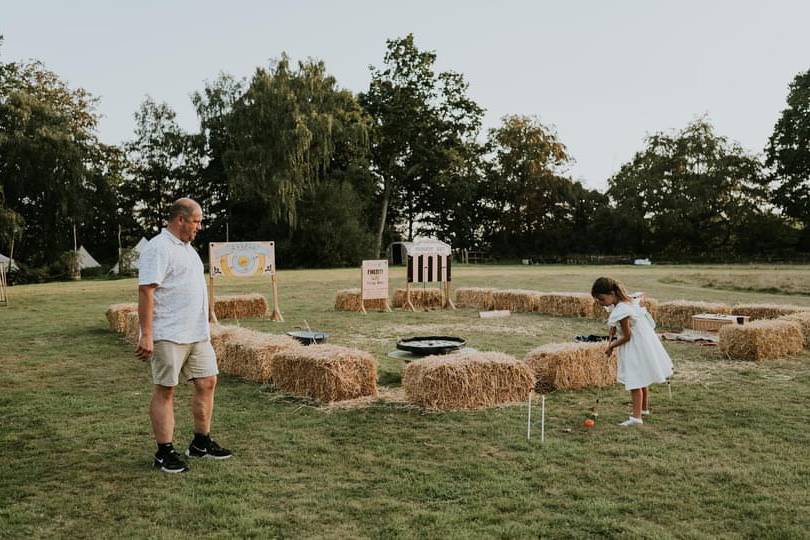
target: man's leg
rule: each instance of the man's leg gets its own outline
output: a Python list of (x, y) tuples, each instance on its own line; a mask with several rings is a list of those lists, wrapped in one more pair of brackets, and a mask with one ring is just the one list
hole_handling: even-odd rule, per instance
[(173, 438), (174, 424), (173, 402), (174, 392), (174, 387), (170, 387), (154, 384), (150, 407), (150, 417), (153, 431), (155, 438), (157, 444), (162, 444), (171, 443)]
[(195, 343), (189, 360), (184, 368), (187, 378), (193, 382), (192, 410), (194, 422), (194, 437), (186, 454), (190, 457), (222, 459), (230, 458), (233, 454), (228, 450), (221, 447), (211, 439), (210, 434), (214, 404), (214, 396), (217, 383), (218, 370), (214, 351), (209, 341)]
[(193, 380), (194, 386), (192, 401), (192, 411), (194, 422), (194, 427), (195, 433), (207, 435), (210, 433), (210, 429), (212, 418), (215, 388), (217, 383), (217, 376), (210, 376)]
[(157, 341), (154, 345), (154, 350), (152, 359), (153, 389), (152, 399), (150, 405), (150, 417), (153, 431), (158, 448), (155, 457), (154, 465), (163, 471), (173, 473), (188, 471), (187, 464), (174, 449), (172, 443), (175, 422), (173, 409), (175, 390), (178, 380), (178, 373), (190, 347), (176, 344), (165, 341)]

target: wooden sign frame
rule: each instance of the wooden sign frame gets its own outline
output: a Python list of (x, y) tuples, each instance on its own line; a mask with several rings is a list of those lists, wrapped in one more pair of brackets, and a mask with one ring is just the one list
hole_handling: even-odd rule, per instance
[[(362, 313), (366, 314), (365, 303), (366, 300), (377, 300), (384, 299), (386, 312), (392, 312), (389, 301), (389, 287), (388, 262), (385, 258), (381, 260), (363, 260), (361, 264), (361, 309)], [(370, 272), (380, 271), (384, 271), (385, 279), (385, 295), (381, 296), (368, 293), (366, 285)]]
[[(406, 266), (406, 297), (404, 307), (412, 311), (416, 311), (410, 296), (411, 283), (440, 283), (441, 299), (441, 308), (457, 309), (451, 298), (451, 264), (452, 254), (444, 254), (437, 251), (421, 251), (412, 254), (408, 252)], [(420, 267), (415, 267), (418, 262)], [(435, 260), (436, 266), (432, 265)]]
[[(275, 255), (274, 242), (215, 242), (209, 243), (209, 304), (214, 308), (214, 302), (215, 278), (236, 277), (250, 277), (258, 275), (270, 275), (272, 283), (273, 311), (269, 318), (274, 321), (284, 322), (284, 320), (279, 308), (277, 285), (277, 271), (275, 261)], [(220, 265), (225, 257), (229, 255), (233, 256), (235, 251), (240, 257), (240, 263), (243, 258), (255, 256), (255, 260), (248, 262), (253, 262), (244, 273), (236, 272), (227, 264)], [(214, 253), (220, 250), (230, 250), (230, 253)]]
[(7, 283), (7, 279), (6, 275), (5, 264), (0, 263), (0, 306), (8, 306)]

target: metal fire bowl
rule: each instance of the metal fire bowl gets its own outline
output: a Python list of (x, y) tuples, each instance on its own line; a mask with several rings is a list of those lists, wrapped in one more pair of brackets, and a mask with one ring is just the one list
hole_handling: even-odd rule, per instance
[(402, 339), (397, 342), (397, 349), (409, 352), (418, 356), (439, 355), (457, 351), (463, 348), (466, 344), (466, 340), (453, 336), (416, 336)]

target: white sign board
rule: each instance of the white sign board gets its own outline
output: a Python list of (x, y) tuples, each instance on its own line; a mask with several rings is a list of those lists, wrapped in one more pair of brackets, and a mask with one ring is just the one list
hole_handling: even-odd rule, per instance
[(229, 242), (225, 243), (209, 243), (210, 277), (245, 277), (275, 274), (275, 263), (274, 242)]
[(388, 260), (364, 260), (362, 263), (362, 300), (383, 299), (387, 299), (389, 294), (388, 271)]

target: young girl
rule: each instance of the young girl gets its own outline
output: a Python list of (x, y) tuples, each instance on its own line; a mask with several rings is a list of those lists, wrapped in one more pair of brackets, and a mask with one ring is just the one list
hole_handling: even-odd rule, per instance
[[(609, 357), (615, 348), (618, 355), (617, 380), (631, 392), (632, 404), (632, 415), (619, 425), (626, 426), (643, 425), (642, 415), (648, 415), (648, 386), (653, 383), (663, 383), (673, 373), (671, 360), (655, 332), (654, 326), (645, 309), (633, 302), (620, 283), (610, 278), (602, 277), (595, 281), (592, 287), (591, 294), (599, 304), (606, 307), (613, 306), (608, 319), (610, 341), (606, 353)], [(618, 340), (611, 340), (618, 332)]]

